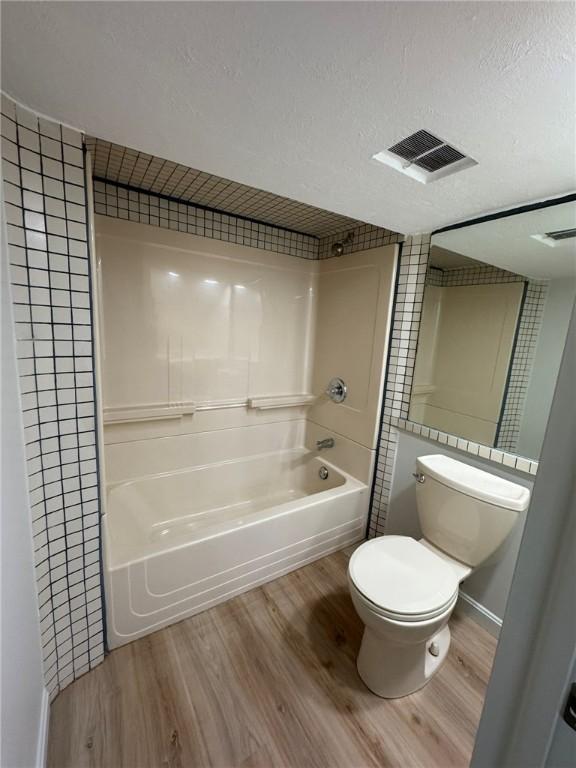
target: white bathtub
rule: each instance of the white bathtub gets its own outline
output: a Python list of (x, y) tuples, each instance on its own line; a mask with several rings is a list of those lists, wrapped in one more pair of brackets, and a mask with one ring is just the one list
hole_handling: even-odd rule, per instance
[[(113, 648), (189, 616), (361, 539), (365, 532), (369, 502), (369, 487), (305, 449), (291, 449), (136, 479), (113, 485), (108, 489), (107, 510), (103, 521), (106, 560), (108, 639)], [(329, 469), (328, 479), (322, 480), (318, 472), (323, 464)]]

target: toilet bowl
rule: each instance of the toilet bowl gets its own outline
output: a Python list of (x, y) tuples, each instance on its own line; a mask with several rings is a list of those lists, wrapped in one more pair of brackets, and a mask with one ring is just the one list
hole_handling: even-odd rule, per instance
[(444, 456), (427, 456), (417, 459), (417, 508), (424, 537), (420, 541), (406, 536), (384, 536), (364, 542), (351, 556), (348, 569), (348, 581), (353, 604), (365, 628), (357, 663), (359, 675), (370, 690), (381, 697), (394, 698), (408, 695), (423, 687), (438, 671), (446, 657), (450, 643), (449, 619), (458, 599), (459, 585), (477, 566), (493, 553), (511, 531), (519, 512), (527, 508), (530, 495), (526, 488)]
[(458, 598), (458, 579), (455, 571), (442, 559), (416, 540), (400, 536), (385, 536), (365, 543), (354, 552), (349, 564), (348, 579), (352, 599), (355, 609), (366, 626), (357, 663), (359, 674), (367, 686), (380, 697), (391, 698), (405, 696), (423, 687), (445, 660), (451, 637), (447, 623)]

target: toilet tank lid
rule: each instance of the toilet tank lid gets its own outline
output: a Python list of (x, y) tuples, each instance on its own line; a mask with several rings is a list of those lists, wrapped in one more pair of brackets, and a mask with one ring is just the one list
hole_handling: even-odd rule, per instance
[(429, 455), (416, 458), (418, 471), (433, 478), (439, 482), (462, 493), (494, 505), (516, 511), (523, 511), (527, 509), (530, 498), (530, 491), (523, 486), (504, 479), (485, 471), (443, 455)]

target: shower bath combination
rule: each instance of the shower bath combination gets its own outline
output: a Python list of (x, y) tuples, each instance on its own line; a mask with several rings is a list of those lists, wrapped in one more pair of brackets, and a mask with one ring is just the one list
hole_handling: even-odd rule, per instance
[(104, 470), (107, 491), (103, 528), (109, 642), (112, 648), (182, 619), (362, 539), (366, 532), (391, 301), (398, 246), (390, 245), (323, 260), (309, 260), (96, 215), (96, 250), (100, 265), (98, 285), (104, 416)]

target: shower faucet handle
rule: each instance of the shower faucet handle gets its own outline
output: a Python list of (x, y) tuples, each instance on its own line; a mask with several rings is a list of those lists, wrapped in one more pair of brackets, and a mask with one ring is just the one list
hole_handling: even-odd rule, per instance
[(338, 377), (331, 379), (325, 392), (332, 401), (336, 403), (340, 403), (344, 401), (347, 395), (347, 386), (341, 378)]

